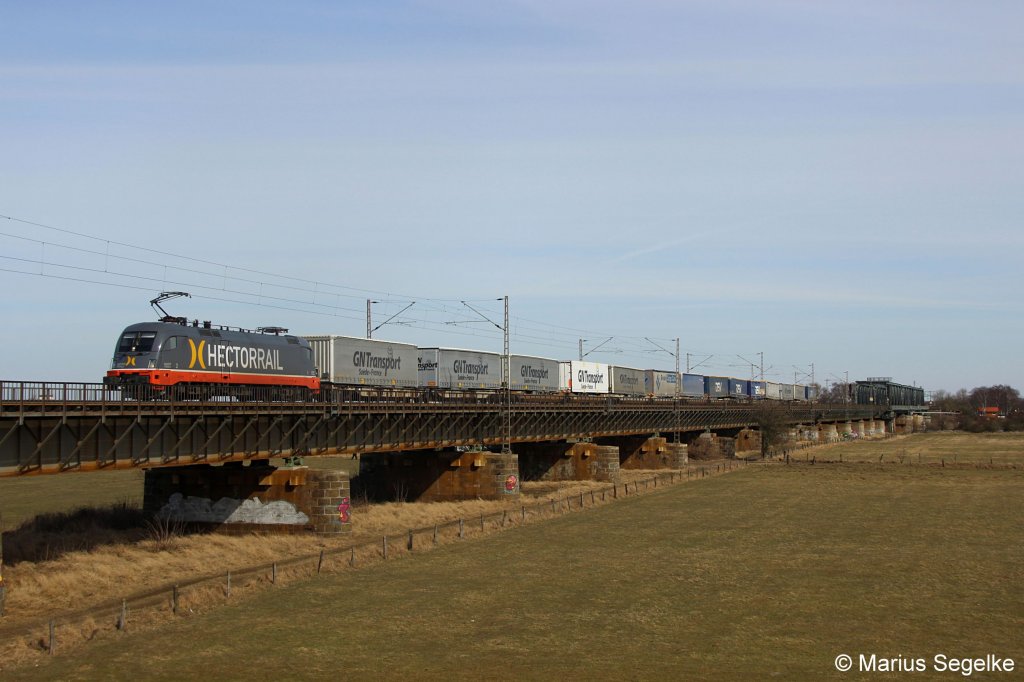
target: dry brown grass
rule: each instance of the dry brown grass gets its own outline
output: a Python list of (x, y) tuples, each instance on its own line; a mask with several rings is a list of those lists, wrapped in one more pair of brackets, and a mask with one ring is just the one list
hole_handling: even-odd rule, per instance
[[(558, 500), (555, 515), (562, 515), (565, 498), (572, 498), (571, 507), (576, 509), (582, 492), (587, 506), (602, 499), (596, 492), (610, 487), (608, 483), (579, 481), (523, 483), (522, 496), (499, 500), (468, 500), (455, 502), (370, 504), (354, 510), (353, 534), (335, 539), (309, 535), (194, 535), (101, 546), (85, 552), (70, 552), (52, 561), (25, 562), (6, 568), (4, 574), (8, 588), (7, 610), (0, 631), (25, 633), (13, 642), (14, 650), (0, 653), (15, 656), (17, 651), (39, 651), (48, 636), (41, 624), (49, 618), (75, 621), (74, 625), (62, 626), (64, 640), (85, 641), (96, 635), (77, 614), (96, 608), (114, 610), (121, 599), (202, 576), (242, 571), (247, 568), (304, 557), (316, 557), (322, 549), (329, 555), (325, 565), (330, 571), (348, 565), (351, 553), (339, 551), (356, 544), (355, 561), (358, 567), (381, 559), (381, 536), (391, 536), (389, 559), (408, 552), (402, 537), (411, 530), (429, 529), (416, 540), (417, 552), (433, 544), (431, 528), (438, 524), (438, 544), (457, 540), (457, 528), (443, 526), (462, 518), (469, 535), (480, 535), (480, 517), (506, 514), (509, 526), (521, 521), (521, 507), (545, 503), (539, 511), (530, 511), (531, 521), (548, 514), (547, 500)], [(189, 586), (181, 608), (200, 610), (225, 599), (223, 586)], [(269, 570), (254, 576), (238, 576), (232, 583), (232, 598), (269, 584)], [(278, 580), (302, 579), (315, 572), (315, 559), (279, 569)], [(669, 472), (625, 471), (619, 483), (629, 483), (635, 494), (641, 480)], [(161, 617), (138, 614), (131, 617), (132, 627), (142, 627), (148, 622), (162, 622)], [(486, 533), (501, 529), (500, 524), (492, 518), (485, 521)], [(167, 602), (167, 594), (156, 597), (155, 602)], [(113, 616), (103, 627), (112, 630)]]
[(974, 434), (963, 432), (936, 431), (884, 438), (867, 438), (790, 450), (790, 456), (798, 461), (813, 458), (819, 461), (878, 462), (939, 465), (944, 464), (990, 465), (1010, 466), (1024, 464), (1024, 433), (1014, 432), (983, 434)]
[(841, 679), (832, 662), (837, 652), (926, 653), (949, 651), (964, 655), (991, 651), (1020, 660), (1021, 565), (1018, 521), (1003, 511), (1021, 503), (1021, 470), (866, 464), (745, 467), (745, 472), (693, 486), (660, 486), (658, 493), (516, 529), (479, 543), (474, 540), (364, 570), (329, 569), (335, 574), (306, 580), (299, 570), (286, 590), (265, 588), (265, 574), (228, 607), (213, 589), (182, 597), (184, 618), (159, 610), (159, 631), (131, 635), (150, 614), (132, 614), (127, 637), (109, 631), (101, 618), (92, 642), (72, 653), (70, 639), (91, 635), (61, 626), (57, 656), (50, 660), (26, 646), (18, 655), (39, 667), (16, 670), (0, 655), (0, 677), (14, 679), (150, 679), (276, 677), (328, 678), (343, 669), (349, 678), (478, 679), (481, 673), (520, 679)]

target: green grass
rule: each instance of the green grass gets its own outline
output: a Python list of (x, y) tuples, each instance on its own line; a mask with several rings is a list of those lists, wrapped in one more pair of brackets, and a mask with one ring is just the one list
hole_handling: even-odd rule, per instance
[(802, 460), (806, 458), (837, 460), (842, 452), (843, 461), (865, 461), (878, 462), (881, 455), (884, 462), (922, 463), (971, 464), (1017, 465), (1024, 466), (1024, 432), (1014, 432), (983, 434), (972, 434), (961, 432), (933, 432), (912, 435), (908, 437), (883, 440), (862, 440), (791, 453), (793, 457)]
[(137, 503), (141, 506), (143, 491), (143, 472), (139, 470), (112, 471), (31, 476), (16, 478), (0, 478), (0, 530), (10, 530), (38, 514), (64, 512), (84, 507), (104, 507), (123, 502)]
[[(127, 501), (141, 504), (143, 493), (143, 474), (141, 470), (79, 473), (18, 478), (0, 478), (0, 530), (11, 529), (37, 514), (68, 511), (87, 506), (101, 507)], [(920, 434), (905, 438), (877, 441), (861, 441), (794, 452), (791, 456), (796, 459), (837, 459), (842, 451), (844, 461), (877, 461), (880, 455), (888, 462), (911, 462), (984, 463), (1024, 465), (1024, 433), (967, 434), (963, 433), (937, 432)], [(348, 471), (351, 476), (358, 474), (359, 462), (348, 457), (323, 456), (305, 458), (305, 464), (315, 469), (335, 469)]]
[(1024, 548), (1021, 544), (1024, 470), (803, 464), (760, 467), (662, 491), (376, 566), (266, 590), (249, 600), (177, 621), (161, 629), (94, 642), (28, 670), (4, 671), (12, 679), (264, 679), (279, 678), (448, 679), (794, 679), (843, 678), (832, 667), (838, 653), (890, 656), (1009, 656), (1024, 665)]

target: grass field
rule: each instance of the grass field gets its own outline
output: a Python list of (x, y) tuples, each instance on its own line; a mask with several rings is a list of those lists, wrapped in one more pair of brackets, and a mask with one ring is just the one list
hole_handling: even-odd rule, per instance
[(124, 502), (141, 504), (143, 491), (143, 472), (139, 470), (36, 476), (17, 478), (0, 478), (0, 531), (15, 528), (23, 522), (39, 514), (62, 512), (88, 506), (107, 506)]
[[(563, 504), (566, 497), (604, 488), (607, 484), (585, 481), (524, 483), (519, 498), (425, 503), (393, 502), (355, 505), (353, 533), (329, 538), (312, 534), (186, 534), (182, 536), (162, 536), (158, 526), (145, 526), (136, 510), (114, 509), (97, 522), (94, 515), (63, 517), (5, 534), (5, 580), (8, 587), (5, 616), (0, 622), (0, 670), (5, 652), (5, 639), (50, 618), (64, 619), (66, 612), (78, 612), (152, 590), (161, 585), (263, 565), (303, 557), (316, 557), (321, 550), (331, 552), (359, 544), (359, 561), (371, 560), (379, 551), (382, 535), (404, 535), (410, 530), (441, 525), (440, 543), (457, 536), (457, 528), (444, 525), (462, 518), (472, 523), (483, 515), (520, 512), (520, 507), (554, 499)], [(60, 487), (69, 478), (84, 479), (76, 475), (43, 477)], [(622, 479), (627, 482), (650, 476), (644, 472), (631, 472)], [(354, 464), (347, 459), (332, 464), (340, 468)], [(105, 474), (84, 477), (101, 483)], [(103, 492), (98, 484), (96, 499), (103, 499)], [(43, 507), (52, 502), (42, 499)]]
[(884, 462), (947, 464), (963, 464), (1024, 465), (1024, 432), (973, 434), (961, 432), (933, 432), (882, 440), (861, 440), (831, 445), (823, 445), (794, 453), (793, 458), (804, 459), (808, 456), (820, 459), (837, 459), (840, 452), (844, 461), (864, 461), (877, 462), (881, 456)]
[[(0, 531), (13, 529), (26, 520), (40, 514), (65, 512), (84, 507), (101, 507), (122, 503), (142, 505), (144, 473), (141, 469), (22, 477), (0, 478)], [(346, 470), (353, 476), (358, 472), (358, 461), (345, 457), (315, 457), (306, 460), (310, 468)]]
[[(845, 461), (877, 461), (880, 455), (887, 461), (934, 463), (965, 463), (1024, 464), (1024, 433), (971, 434), (954, 432), (936, 432), (885, 440), (866, 440), (814, 447), (793, 452), (793, 458), (838, 459), (840, 451)], [(143, 489), (143, 472), (139, 470), (0, 479), (0, 530), (11, 529), (36, 514), (68, 511), (85, 506), (102, 506), (125, 502), (141, 504)], [(305, 462), (312, 468), (345, 470), (354, 476), (358, 471), (358, 461), (345, 457), (308, 457)]]
[(832, 666), (837, 654), (919, 657), (1001, 655), (1024, 665), (1024, 522), (1024, 470), (859, 464), (761, 466), (654, 493), (371, 567), (265, 590), (244, 601), (181, 619), (156, 631), (111, 636), (52, 659), (40, 658), (38, 668), (3, 671), (8, 679), (138, 679), (239, 678), (580, 679), (612, 678), (793, 679), (844, 678)]

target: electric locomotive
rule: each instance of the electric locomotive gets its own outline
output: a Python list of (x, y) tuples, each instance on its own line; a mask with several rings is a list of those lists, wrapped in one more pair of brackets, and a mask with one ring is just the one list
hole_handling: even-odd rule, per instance
[[(254, 331), (216, 326), (165, 315), (158, 321), (130, 325), (122, 332), (115, 349), (111, 367), (104, 378), (104, 385), (132, 394), (144, 386), (177, 395), (187, 395), (191, 387), (296, 387), (317, 391), (321, 387), (309, 342), (303, 338), (288, 334), (286, 329), (275, 327), (262, 328)], [(151, 303), (162, 312), (158, 302), (172, 296), (166, 293)]]

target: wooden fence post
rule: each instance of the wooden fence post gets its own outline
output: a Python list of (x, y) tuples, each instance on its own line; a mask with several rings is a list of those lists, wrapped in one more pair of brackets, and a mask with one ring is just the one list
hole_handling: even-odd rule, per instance
[(484, 520), (484, 515), (485, 514), (481, 513), (480, 518), (480, 529), (482, 533), (485, 529)]
[(54, 654), (56, 645), (55, 640), (55, 624), (53, 620), (49, 620), (49, 631), (48, 652), (50, 656)]
[(521, 509), (521, 513), (522, 521), (525, 522), (526, 520), (526, 507), (522, 505)]
[(172, 591), (172, 613), (177, 615), (179, 606), (179, 589), (178, 585), (174, 585)]
[(272, 566), (272, 584), (276, 584), (277, 576), (277, 563), (273, 561)]
[(382, 547), (383, 559), (387, 560), (388, 556), (388, 546), (387, 537), (388, 536), (384, 535), (382, 541)]
[(433, 544), (437, 545), (438, 537), (438, 526), (439, 525), (435, 524), (433, 532)]
[(118, 619), (116, 625), (117, 630), (121, 631), (125, 631), (127, 626), (127, 604), (126, 599), (122, 599), (121, 611)]
[(0, 511), (0, 618), (4, 617), (5, 610), (6, 592), (6, 588), (3, 577), (3, 547), (2, 538), (4, 526), (3, 521), (3, 515)]
[(464, 538), (464, 519), (460, 518), (459, 521), (459, 537), (460, 539)]
[(317, 565), (317, 575), (321, 574), (324, 556), (324, 551), (325, 550), (321, 549)]
[(414, 549), (414, 535), (413, 530), (410, 529), (408, 535), (408, 550), (411, 551)]
[(349, 561), (350, 567), (354, 568), (356, 564), (355, 553), (355, 547), (354, 544), (351, 548), (350, 559)]

